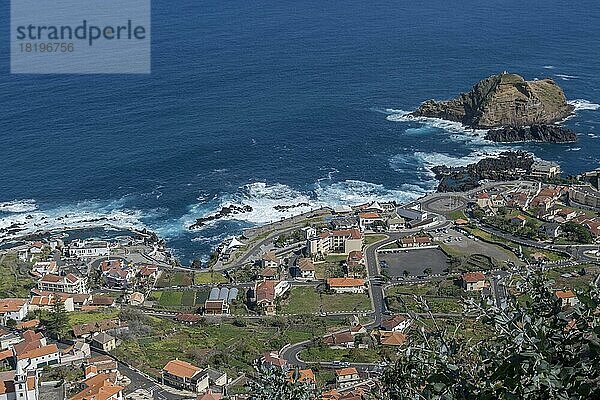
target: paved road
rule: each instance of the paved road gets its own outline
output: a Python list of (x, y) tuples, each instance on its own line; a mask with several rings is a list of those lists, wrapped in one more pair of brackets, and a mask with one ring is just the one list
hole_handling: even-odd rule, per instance
[(515, 236), (488, 225), (482, 224), (478, 224), (477, 226), (488, 233), (493, 234), (497, 236), (521, 245), (546, 250), (556, 251), (566, 253), (576, 259), (588, 259), (592, 260), (594, 259), (585, 255), (583, 251), (594, 250), (598, 249), (598, 245), (557, 245), (545, 243), (541, 243), (534, 240), (518, 237)]
[[(404, 237), (419, 231), (424, 228), (417, 228), (406, 231), (400, 232), (386, 232), (387, 238), (372, 244), (366, 246), (364, 250), (366, 259), (367, 275), (370, 282), (369, 287), (369, 293), (372, 303), (373, 312), (369, 315), (374, 319), (371, 323), (364, 325), (368, 329), (373, 329), (379, 327), (384, 316), (387, 312), (384, 296), (383, 284), (377, 256), (377, 249)], [(301, 351), (311, 345), (311, 340), (285, 346), (280, 352), (280, 356), (290, 364), (302, 367), (307, 365), (298, 356)], [(438, 222), (424, 229), (430, 230), (448, 227), (451, 223), (442, 216), (438, 216)], [(366, 372), (378, 368), (379, 364), (369, 364), (351, 363), (356, 369)], [(324, 366), (333, 366), (336, 364), (328, 363), (320, 363)]]
[[(130, 366), (122, 362), (117, 360), (119, 372), (131, 380), (130, 384), (126, 386), (124, 393), (128, 394), (140, 389), (152, 390), (153, 394), (153, 398), (156, 400), (178, 400), (182, 399), (182, 396), (171, 393), (159, 386), (159, 382), (153, 378)], [(106, 353), (99, 352), (92, 348), (91, 353), (92, 357), (102, 356)], [(62, 349), (68, 348), (69, 344), (65, 342), (56, 342), (59, 348)]]

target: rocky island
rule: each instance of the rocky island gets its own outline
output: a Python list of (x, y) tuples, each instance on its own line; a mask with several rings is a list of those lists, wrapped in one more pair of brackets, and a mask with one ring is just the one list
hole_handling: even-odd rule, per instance
[(411, 115), (421, 117), (430, 117), (459, 122), (473, 129), (491, 129), (486, 137), (490, 140), (505, 142), (514, 141), (540, 141), (558, 143), (576, 141), (576, 134), (568, 129), (553, 125), (569, 116), (575, 108), (567, 102), (563, 90), (551, 79), (528, 81), (516, 74), (504, 72), (479, 81), (468, 93), (463, 93), (456, 98), (446, 101), (427, 100)]

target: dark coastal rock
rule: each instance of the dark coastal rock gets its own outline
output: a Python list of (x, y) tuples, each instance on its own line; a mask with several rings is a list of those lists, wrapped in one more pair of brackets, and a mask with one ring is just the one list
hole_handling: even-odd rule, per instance
[(491, 130), (485, 135), (485, 139), (497, 142), (523, 142), (530, 141), (556, 143), (569, 143), (577, 141), (577, 136), (575, 132), (569, 129), (555, 125), (531, 125), (533, 126), (516, 128), (512, 127), (507, 127)]
[(538, 124), (552, 124), (565, 118), (573, 112), (574, 107), (568, 104), (563, 91), (551, 78), (534, 81), (525, 81), (520, 75), (505, 73), (486, 78), (475, 84), (471, 90), (454, 99), (446, 101), (427, 100), (411, 115), (438, 118), (459, 122), (469, 127), (476, 128), (496, 128), (506, 126), (520, 127)]
[(228, 216), (233, 215), (251, 212), (254, 211), (252, 207), (248, 205), (241, 206), (233, 205), (229, 205), (221, 208), (221, 210), (215, 214), (206, 217), (198, 218), (195, 223), (190, 226), (189, 229), (197, 229), (205, 225), (209, 222), (221, 219)]
[(280, 212), (283, 212), (291, 209), (303, 207), (309, 207), (310, 205), (309, 203), (303, 202), (301, 203), (299, 203), (291, 205), (278, 205), (274, 206), (274, 209)]
[(533, 156), (528, 153), (520, 151), (507, 151), (495, 156), (483, 159), (476, 163), (461, 167), (435, 166), (432, 170), (440, 182), (437, 189), (438, 192), (444, 192), (467, 191), (478, 187), (480, 181), (486, 179), (491, 180), (504, 181), (518, 179), (530, 172), (534, 161)]

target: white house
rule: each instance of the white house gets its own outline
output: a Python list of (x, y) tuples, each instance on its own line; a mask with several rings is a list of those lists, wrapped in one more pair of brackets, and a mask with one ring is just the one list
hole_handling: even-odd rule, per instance
[(365, 293), (367, 289), (366, 283), (364, 279), (354, 278), (327, 278), (327, 286), (333, 291), (337, 293)]
[(362, 231), (372, 229), (375, 223), (381, 223), (382, 226), (384, 221), (379, 213), (375, 212), (367, 212), (359, 214), (359, 226)]
[(105, 241), (83, 240), (74, 240), (69, 244), (68, 251), (69, 255), (75, 257), (83, 259), (101, 257), (110, 255), (110, 247), (109, 242)]
[(26, 371), (31, 370), (36, 370), (45, 366), (59, 364), (61, 361), (60, 352), (56, 344), (50, 344), (48, 345), (44, 345), (17, 355), (17, 369), (21, 368)]
[(393, 332), (403, 332), (410, 324), (410, 320), (404, 316), (400, 315), (397, 315), (392, 317), (385, 319), (381, 322), (381, 326), (382, 330)]
[(8, 320), (14, 320), (18, 322), (23, 321), (27, 317), (28, 311), (28, 299), (10, 298), (0, 299), (0, 323), (4, 325), (6, 324)]
[(561, 306), (564, 307), (571, 307), (576, 305), (579, 301), (576, 295), (573, 291), (569, 290), (560, 290), (555, 292), (555, 296), (561, 301)]
[(52, 310), (53, 308), (59, 300), (62, 301), (64, 308), (66, 312), (73, 312), (75, 308), (74, 307), (74, 301), (73, 297), (67, 296), (57, 296), (52, 293), (42, 296), (36, 295), (32, 296), (30, 302), (29, 309), (32, 311), (40, 309), (47, 310)]
[(482, 290), (485, 286), (485, 275), (480, 272), (468, 272), (463, 274), (461, 278), (463, 287), (467, 291), (478, 291)]
[(187, 362), (176, 359), (168, 362), (162, 370), (162, 383), (170, 386), (198, 393), (206, 391), (209, 387), (209, 378), (208, 373), (200, 368)]
[(339, 369), (335, 371), (336, 379), (337, 386), (340, 388), (344, 388), (352, 385), (360, 381), (360, 376), (357, 370), (353, 367), (348, 367), (350, 368), (345, 368)]
[(314, 280), (316, 276), (315, 277), (316, 272), (314, 264), (310, 258), (299, 258), (296, 263), (295, 276), (297, 278), (307, 280)]
[(386, 221), (387, 230), (392, 232), (399, 231), (405, 229), (406, 225), (406, 220), (403, 218), (399, 216), (395, 216), (395, 217), (388, 218)]
[(261, 259), (261, 266), (264, 268), (269, 268), (278, 269), (280, 264), (280, 261), (278, 257), (271, 251), (269, 251), (264, 253)]
[(38, 282), (38, 287), (40, 290), (54, 292), (59, 292), (75, 294), (81, 294), (88, 293), (87, 286), (87, 278), (75, 276), (76, 275), (70, 273), (65, 276), (54, 275), (50, 274), (43, 276)]

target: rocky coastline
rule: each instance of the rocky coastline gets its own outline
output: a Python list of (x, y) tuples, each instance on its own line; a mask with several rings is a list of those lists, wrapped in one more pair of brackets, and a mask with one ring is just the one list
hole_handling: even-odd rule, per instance
[(310, 204), (306, 202), (302, 202), (300, 203), (289, 205), (275, 205), (273, 208), (279, 212), (283, 212), (296, 208), (306, 207), (310, 207)]
[(481, 180), (486, 180), (507, 181), (521, 178), (525, 175), (530, 172), (534, 161), (533, 155), (522, 151), (508, 151), (481, 160), (476, 163), (458, 167), (438, 166), (432, 168), (436, 178), (439, 182), (437, 189), (438, 192), (450, 192), (467, 191), (478, 187)]
[(575, 132), (570, 129), (556, 125), (536, 125), (538, 124), (525, 127), (506, 127), (489, 130), (485, 136), (485, 139), (496, 142), (508, 143), (515, 142), (536, 142), (559, 143), (572, 143), (577, 141), (577, 136)]
[(241, 206), (235, 205), (228, 205), (222, 207), (217, 213), (204, 217), (196, 219), (195, 223), (189, 226), (190, 230), (198, 229), (204, 226), (208, 223), (217, 220), (233, 215), (252, 212), (253, 210), (252, 206), (246, 205)]

